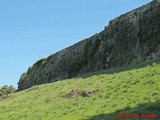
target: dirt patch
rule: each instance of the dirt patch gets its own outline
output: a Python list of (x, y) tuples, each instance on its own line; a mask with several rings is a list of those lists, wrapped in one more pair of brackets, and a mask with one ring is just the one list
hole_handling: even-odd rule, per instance
[(13, 95), (2, 95), (4, 96), (0, 96), (0, 101), (2, 101), (12, 96)]
[(96, 93), (100, 91), (99, 89), (93, 90), (81, 90), (75, 89), (77, 90), (72, 90), (67, 94), (62, 97), (65, 98), (73, 98), (78, 96), (87, 97), (91, 94)]
[(64, 98), (73, 98), (79, 95), (80, 93), (80, 92), (77, 88), (76, 90), (72, 90), (67, 94), (62, 97)]
[(89, 95), (94, 93), (99, 92), (99, 89), (95, 89), (97, 90), (83, 90), (81, 93), (83, 97), (85, 97), (89, 96)]

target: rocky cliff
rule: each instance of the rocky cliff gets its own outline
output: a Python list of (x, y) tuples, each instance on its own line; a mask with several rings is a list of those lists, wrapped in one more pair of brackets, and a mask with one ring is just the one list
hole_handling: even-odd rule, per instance
[(108, 26), (101, 32), (94, 35), (77, 43), (54, 54), (49, 56), (48, 58), (42, 59), (36, 62), (33, 66), (29, 68), (27, 72), (22, 74), (19, 81), (18, 85), (18, 89), (21, 90), (31, 87), (31, 86), (46, 83), (53, 82), (67, 78), (70, 78), (80, 74), (84, 74), (84, 73), (106, 69), (117, 66), (122, 66), (131, 63), (135, 59), (139, 59), (143, 61), (154, 59), (157, 59), (160, 55), (160, 0), (154, 0), (146, 5), (127, 13), (120, 16), (110, 21)]

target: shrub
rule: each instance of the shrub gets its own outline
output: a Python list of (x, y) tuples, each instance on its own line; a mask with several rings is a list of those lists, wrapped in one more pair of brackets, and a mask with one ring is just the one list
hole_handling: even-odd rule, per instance
[(7, 95), (12, 93), (15, 92), (15, 88), (11, 85), (9, 86), (5, 85), (2, 87), (0, 87), (0, 96)]

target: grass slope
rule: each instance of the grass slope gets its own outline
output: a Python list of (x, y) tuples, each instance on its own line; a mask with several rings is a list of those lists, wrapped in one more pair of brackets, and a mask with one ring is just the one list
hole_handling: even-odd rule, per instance
[[(10, 97), (6, 100), (0, 101), (0, 120), (86, 120), (121, 120), (123, 119), (117, 118), (117, 113), (153, 113), (160, 114), (160, 63), (154, 63), (152, 64), (130, 70), (124, 70), (124, 68), (110, 70), (79, 77), (68, 80), (37, 86), (31, 88), (20, 92), (15, 93)], [(64, 95), (75, 89), (84, 90), (88, 90), (99, 89), (100, 91), (96, 93), (91, 94), (87, 97), (80, 96), (80, 95), (74, 98), (63, 98)], [(140, 118), (137, 119), (140, 120)]]

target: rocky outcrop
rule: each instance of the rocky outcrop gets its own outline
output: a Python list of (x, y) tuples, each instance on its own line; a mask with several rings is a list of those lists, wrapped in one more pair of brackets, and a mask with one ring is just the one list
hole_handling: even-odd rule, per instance
[(146, 61), (146, 60), (155, 59), (160, 56), (160, 0), (154, 0), (146, 5), (127, 13), (120, 16), (110, 21), (108, 27), (107, 25), (103, 31), (92, 36), (58, 52), (49, 56), (48, 58), (42, 59), (36, 62), (33, 66), (29, 68), (27, 72), (21, 75), (18, 85), (18, 89), (21, 90), (31, 87), (31, 86), (46, 83), (53, 82), (67, 78), (70, 78), (80, 74), (84, 74), (84, 73), (106, 69), (117, 66), (122, 66), (128, 64), (135, 59), (140, 59)]

